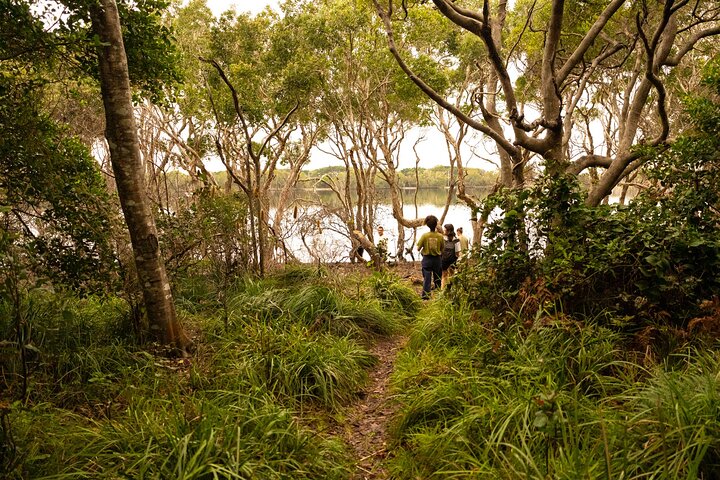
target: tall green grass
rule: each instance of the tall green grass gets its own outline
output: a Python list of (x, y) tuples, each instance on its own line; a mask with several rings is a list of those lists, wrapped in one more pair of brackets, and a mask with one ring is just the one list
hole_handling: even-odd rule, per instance
[(324, 284), (311, 283), (290, 288), (278, 288), (272, 285), (250, 283), (230, 299), (229, 303), (231, 312), (230, 317), (235, 319), (256, 317), (272, 320), (280, 319), (301, 324), (316, 332), (327, 332), (339, 337), (350, 336), (357, 338), (366, 338), (391, 334), (400, 330), (406, 319), (397, 312), (383, 305), (378, 299), (370, 297), (360, 300), (353, 300)]
[[(245, 278), (230, 283), (227, 291), (217, 292), (215, 283), (192, 277), (182, 284), (177, 310), (195, 338), (196, 354), (189, 360), (163, 358), (160, 350), (141, 345), (128, 332), (133, 316), (126, 303), (118, 299), (79, 299), (40, 292), (28, 299), (26, 311), (36, 352), (30, 371), (30, 392), (25, 403), (2, 404), (13, 392), (4, 391), (0, 403), (3, 426), (0, 449), (0, 478), (204, 478), (349, 478), (350, 462), (341, 442), (302, 427), (304, 415), (312, 415), (308, 422), (326, 422), (360, 393), (368, 379), (367, 370), (377, 362), (366, 346), (373, 338), (397, 332), (407, 323), (413, 297), (390, 277), (383, 280), (381, 290), (363, 282), (353, 284), (364, 293), (353, 297), (339, 290), (324, 270), (297, 268), (276, 273), (264, 280)], [(2, 357), (4, 372), (8, 373), (18, 359)], [(11, 325), (0, 318), (2, 332), (11, 332)]]
[(401, 282), (395, 277), (386, 273), (375, 272), (368, 280), (374, 296), (378, 299), (383, 307), (400, 312), (409, 317), (416, 315), (422, 306), (422, 302), (419, 296), (409, 285)]
[(280, 328), (275, 324), (263, 324), (259, 322), (247, 325), (231, 340), (220, 343), (220, 348), (214, 352), (203, 388), (231, 388), (235, 389), (260, 388), (276, 396), (279, 401), (294, 404), (316, 403), (334, 409), (354, 398), (368, 379), (366, 369), (376, 364), (376, 358), (363, 347), (349, 338), (337, 338), (325, 333), (312, 333), (304, 326), (293, 324)]
[(41, 405), (32, 412), (18, 411), (14, 422), (18, 443), (24, 445), (22, 470), (12, 473), (18, 478), (56, 479), (83, 478), (183, 479), (232, 478), (243, 479), (274, 478), (348, 478), (348, 462), (340, 443), (318, 437), (295, 421), (291, 413), (260, 392), (217, 391), (186, 397), (139, 399), (131, 404), (123, 416), (111, 421), (89, 420), (83, 417), (47, 410), (44, 417)]
[(715, 353), (688, 352), (681, 361), (675, 359), (649, 370), (626, 360), (623, 337), (592, 322), (580, 323), (562, 317), (546, 318), (529, 329), (518, 324), (496, 325), (487, 317), (438, 300), (425, 310), (411, 335), (407, 350), (400, 358), (392, 383), (399, 408), (391, 430), (395, 454), (388, 467), (395, 478), (498, 478), (502, 479), (589, 478), (716, 478), (720, 456), (720, 387), (720, 361)]
[(683, 357), (680, 367), (660, 366), (646, 382), (629, 391), (624, 399), (632, 415), (630, 419), (634, 427), (629, 431), (636, 445), (642, 444), (642, 450), (633, 451), (628, 458), (634, 464), (633, 472), (646, 472), (658, 478), (718, 478), (720, 474), (720, 359), (716, 352), (698, 352), (690, 349)]

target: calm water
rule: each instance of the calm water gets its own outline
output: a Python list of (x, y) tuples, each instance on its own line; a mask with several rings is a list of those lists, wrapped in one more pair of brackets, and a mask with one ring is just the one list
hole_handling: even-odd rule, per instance
[[(319, 259), (323, 262), (337, 262), (348, 261), (351, 243), (346, 227), (333, 216), (318, 218), (311, 233), (303, 237), (297, 229), (293, 231), (286, 227), (293, 224), (293, 220), (288, 218), (285, 230), (291, 232), (285, 243), (298, 259), (305, 262), (311, 262)], [(418, 192), (418, 206), (416, 214), (414, 205), (406, 205), (413, 202), (415, 190), (404, 190), (405, 203), (404, 216), (409, 219), (422, 218), (432, 214), (440, 218), (446, 201), (447, 189), (423, 189)], [(377, 206), (375, 213), (376, 227), (382, 225), (389, 240), (389, 251), (394, 254), (397, 250), (398, 225), (392, 214), (392, 209), (389, 199)], [(464, 234), (472, 242), (471, 210), (462, 203), (455, 199), (449, 208), (443, 224), (452, 223), (456, 229), (463, 226)], [(314, 202), (321, 201), (326, 205), (337, 206), (337, 200), (331, 191), (307, 191), (297, 195), (297, 199), (310, 199)], [(419, 227), (415, 237), (412, 229), (405, 228), (405, 248), (410, 248), (416, 252), (415, 243), (421, 234), (428, 231), (427, 227)], [(473, 195), (481, 198), (489, 193), (489, 188), (472, 191)], [(317, 207), (307, 206), (304, 215), (312, 215), (320, 212)], [(610, 199), (610, 203), (617, 203), (618, 197), (614, 194)], [(491, 219), (497, 215), (498, 211), (491, 214)], [(415, 260), (420, 257), (415, 253)], [(287, 212), (290, 217), (293, 212)], [(406, 260), (411, 258), (406, 255)]]
[[(311, 234), (303, 236), (298, 232), (292, 233), (285, 243), (299, 260), (309, 262), (319, 259), (324, 262), (333, 262), (348, 261), (351, 243), (347, 235), (346, 228), (331, 216), (318, 219), (319, 227)], [(432, 214), (440, 218), (444, 207), (447, 191), (443, 189), (425, 189), (418, 192), (418, 200), (417, 215), (414, 205), (404, 205), (404, 216), (409, 219), (422, 218)], [(377, 206), (375, 213), (376, 226), (383, 226), (389, 242), (389, 251), (395, 253), (398, 236), (398, 224), (392, 215), (392, 209), (389, 200)], [(463, 226), (465, 236), (472, 241), (471, 210), (455, 199), (449, 208), (443, 224), (452, 223), (456, 229)], [(417, 237), (413, 237), (413, 229), (405, 228), (405, 248), (411, 247), (415, 253), (414, 244), (422, 233), (428, 231), (427, 227), (419, 227), (417, 231)], [(325, 204), (332, 204), (335, 199), (331, 192), (315, 192)], [(407, 189), (404, 193), (405, 202), (412, 202), (415, 192)], [(306, 207), (305, 214), (311, 215), (317, 212), (318, 208)], [(293, 222), (288, 217), (288, 225)], [(416, 252), (415, 259), (420, 259)]]

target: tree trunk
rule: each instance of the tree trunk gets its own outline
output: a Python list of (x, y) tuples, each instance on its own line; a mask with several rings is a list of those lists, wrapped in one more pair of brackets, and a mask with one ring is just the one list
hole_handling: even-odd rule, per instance
[(115, 0), (101, 0), (99, 4), (92, 7), (91, 13), (93, 28), (103, 45), (99, 49), (98, 53), (101, 89), (106, 119), (106, 135), (119, 198), (131, 239), (136, 268), (147, 312), (151, 334), (161, 342), (174, 347), (184, 355), (190, 342), (184, 333), (177, 319), (171, 290), (160, 253), (154, 220), (149, 207), (144, 186), (143, 169), (131, 97), (128, 68), (117, 7)]

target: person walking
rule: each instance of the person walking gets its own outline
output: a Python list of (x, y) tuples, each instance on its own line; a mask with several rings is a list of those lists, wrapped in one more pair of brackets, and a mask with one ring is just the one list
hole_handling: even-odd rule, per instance
[(469, 250), (469, 239), (463, 235), (463, 227), (458, 227), (456, 231), (457, 233), (457, 238), (460, 243), (460, 258), (464, 257), (468, 254)]
[(421, 263), (423, 278), (423, 288), (422, 299), (429, 299), (432, 287), (439, 289), (441, 285), (442, 268), (441, 257), (444, 243), (444, 239), (443, 235), (437, 232), (438, 219), (434, 215), (430, 215), (425, 218), (424, 224), (429, 228), (429, 231), (423, 234), (417, 242), (417, 249), (422, 255), (422, 259)]
[(444, 224), (444, 230), (445, 234), (444, 238), (443, 249), (441, 260), (442, 269), (441, 286), (443, 289), (447, 284), (455, 264), (461, 253), (461, 245), (459, 240), (456, 236), (454, 226), (451, 224)]

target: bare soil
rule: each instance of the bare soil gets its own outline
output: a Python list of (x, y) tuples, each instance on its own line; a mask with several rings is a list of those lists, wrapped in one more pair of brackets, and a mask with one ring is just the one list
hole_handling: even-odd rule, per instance
[(359, 400), (348, 408), (346, 422), (341, 426), (342, 430), (341, 435), (354, 452), (356, 460), (356, 468), (353, 478), (357, 480), (384, 479), (388, 477), (387, 473), (383, 467), (383, 462), (388, 455), (387, 442), (388, 423), (395, 411), (395, 406), (389, 393), (389, 378), (393, 371), (396, 358), (404, 346), (407, 339), (401, 336), (395, 336), (379, 340), (371, 350), (379, 359), (378, 365), (369, 373), (370, 381), (364, 392), (360, 396)]
[[(397, 407), (394, 403), (389, 391), (389, 378), (393, 372), (397, 356), (406, 343), (408, 337), (397, 335), (391, 337), (379, 339), (375, 344), (369, 347), (371, 352), (378, 357), (379, 362), (369, 373), (370, 380), (364, 391), (360, 393), (357, 401), (347, 407), (344, 419), (332, 429), (342, 438), (352, 451), (356, 460), (353, 480), (372, 480), (389, 478), (383, 464), (388, 455), (388, 431), (389, 423)], [(419, 295), (422, 291), (422, 276), (420, 262), (403, 262), (388, 265), (388, 270), (408, 283)], [(357, 274), (372, 274), (372, 269), (364, 264), (343, 263), (330, 266), (338, 275)]]

